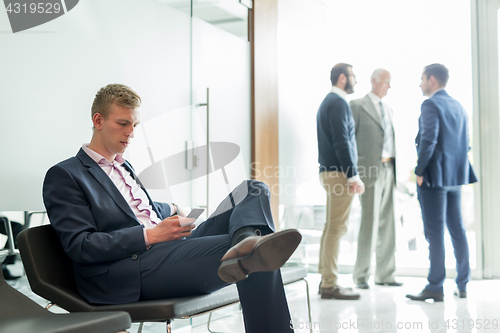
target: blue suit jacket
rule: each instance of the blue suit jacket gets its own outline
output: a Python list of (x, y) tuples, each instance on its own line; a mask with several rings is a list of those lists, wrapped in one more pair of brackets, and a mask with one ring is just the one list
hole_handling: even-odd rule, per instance
[[(43, 198), (51, 224), (54, 228), (65, 251), (73, 261), (77, 285), (82, 297), (92, 303), (126, 303), (140, 300), (140, 254), (146, 250), (143, 229), (127, 202), (108, 176), (81, 148), (76, 156), (59, 163), (47, 171), (43, 186)], [(162, 220), (170, 215), (170, 209), (168, 204), (152, 202), (148, 195), (153, 208)], [(124, 166), (135, 176), (129, 164), (125, 162)]]
[(419, 122), (419, 130), (416, 140), (418, 159), (417, 167), (415, 169), (415, 174), (424, 177), (424, 183), (429, 187), (440, 187), (461, 185), (476, 182), (477, 180), (467, 155), (469, 150), (468, 121), (467, 114), (459, 102), (448, 95), (447, 91), (441, 90), (436, 93), (430, 98), (423, 102)]
[(349, 104), (341, 97), (331, 91), (325, 98), (320, 106), (317, 115), (318, 160), (320, 167), (320, 171), (340, 171), (345, 173), (349, 178), (358, 174), (357, 167), (358, 156), (357, 147), (355, 136), (355, 125), (352, 113)]

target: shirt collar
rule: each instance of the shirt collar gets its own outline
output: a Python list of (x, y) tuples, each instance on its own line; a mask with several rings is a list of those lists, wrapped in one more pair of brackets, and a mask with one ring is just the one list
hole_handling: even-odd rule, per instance
[(336, 86), (332, 86), (331, 92), (334, 93), (335, 93), (341, 97), (341, 98), (346, 99), (347, 93), (343, 90)]
[(382, 102), (381, 98), (372, 92), (369, 92), (368, 95), (374, 104), (375, 105), (376, 105)]
[[(103, 156), (87, 147), (90, 144), (88, 143), (82, 145), (82, 148), (88, 156), (98, 164), (103, 164), (108, 161), (103, 157)], [(115, 158), (115, 161), (120, 164), (123, 164), (125, 160), (123, 159), (122, 155), (118, 154)]]
[(429, 95), (429, 98), (433, 97), (437, 92), (445, 90), (445, 88), (440, 88), (436, 90)]

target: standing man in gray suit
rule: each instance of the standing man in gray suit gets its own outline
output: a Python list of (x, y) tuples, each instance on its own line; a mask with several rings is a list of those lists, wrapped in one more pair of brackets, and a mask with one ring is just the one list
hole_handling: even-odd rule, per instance
[(396, 182), (395, 163), (395, 144), (392, 117), (392, 109), (381, 99), (387, 95), (391, 80), (391, 75), (387, 70), (379, 68), (374, 71), (371, 77), (372, 90), (365, 97), (351, 101), (350, 103), (355, 123), (355, 130), (358, 154), (358, 165), (360, 178), (365, 184), (365, 192), (360, 198), (362, 209), (361, 223), (358, 240), (357, 257), (353, 273), (354, 282), (358, 288), (369, 289), (368, 283), (372, 253), (376, 252), (376, 268), (374, 276), (376, 285), (401, 286), (402, 284), (394, 280), (395, 264), (395, 229), (394, 198), (393, 194)]

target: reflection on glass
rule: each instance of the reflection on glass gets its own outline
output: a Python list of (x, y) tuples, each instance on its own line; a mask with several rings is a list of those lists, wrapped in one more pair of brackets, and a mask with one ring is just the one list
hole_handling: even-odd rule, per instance
[(190, 1), (182, 0), (157, 0), (164, 3), (165, 3), (174, 8), (191, 16), (192, 11), (192, 16), (207, 22), (221, 29), (243, 38), (246, 39), (248, 32), (248, 8), (237, 0), (194, 0)]

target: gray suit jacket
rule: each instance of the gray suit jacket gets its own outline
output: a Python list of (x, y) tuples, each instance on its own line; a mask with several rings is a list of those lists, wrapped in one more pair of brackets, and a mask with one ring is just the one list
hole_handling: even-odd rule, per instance
[[(378, 176), (378, 172), (382, 166), (382, 154), (384, 135), (381, 119), (373, 103), (368, 94), (360, 99), (352, 100), (350, 104), (355, 124), (355, 132), (357, 144), (358, 156), (358, 170), (360, 178), (364, 182), (366, 187), (374, 186)], [(392, 109), (384, 104), (386, 112), (390, 115), (392, 125)]]

